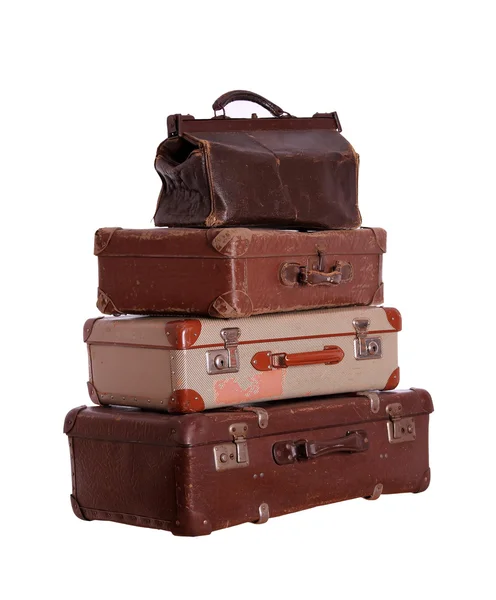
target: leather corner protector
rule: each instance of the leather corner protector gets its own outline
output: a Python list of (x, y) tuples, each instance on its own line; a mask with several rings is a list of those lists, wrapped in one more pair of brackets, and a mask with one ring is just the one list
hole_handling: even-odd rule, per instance
[(211, 317), (220, 318), (239, 318), (252, 316), (253, 310), (253, 305), (251, 299), (245, 292), (239, 290), (235, 290), (218, 296), (210, 305), (208, 312)]
[(381, 283), (374, 294), (370, 304), (371, 306), (375, 306), (383, 304), (384, 300), (384, 285), (385, 284)]
[(425, 471), (425, 472), (422, 477), (419, 487), (416, 491), (415, 493), (419, 493), (423, 492), (429, 487), (431, 478), (431, 472), (430, 468)]
[(434, 412), (434, 408), (431, 394), (427, 390), (419, 388), (413, 388), (412, 386), (411, 390), (416, 393), (417, 396), (420, 397), (424, 410), (428, 413)]
[(96, 306), (97, 306), (98, 310), (104, 314), (112, 315), (116, 315), (123, 314), (117, 308), (110, 297), (98, 287), (98, 294)]
[(200, 412), (205, 409), (205, 404), (201, 395), (194, 390), (188, 389), (179, 389), (181, 390), (176, 390), (169, 400), (168, 405), (168, 412), (173, 413), (191, 413)]
[(96, 389), (92, 383), (91, 382), (87, 382), (87, 386), (89, 395), (93, 403), (100, 405), (102, 404), (100, 401), (99, 395)]
[(102, 228), (98, 229), (95, 233), (94, 242), (94, 255), (98, 256), (102, 251), (106, 249), (109, 244), (112, 237), (116, 231), (123, 228), (117, 227), (113, 228)]
[(253, 234), (251, 230), (246, 228), (226, 228), (220, 230), (211, 240), (210, 242), (213, 248), (222, 255), (234, 258), (242, 256), (248, 251)]
[(392, 373), (387, 382), (385, 387), (382, 389), (387, 390), (392, 390), (396, 388), (398, 386), (400, 378), (400, 369), (398, 366)]
[(173, 535), (180, 536), (188, 536), (192, 537), (205, 535), (209, 535), (213, 530), (211, 522), (203, 514), (187, 509), (178, 511), (177, 518), (170, 530)]
[(370, 229), (373, 233), (375, 237), (377, 244), (382, 252), (386, 254), (387, 248), (387, 233), (383, 228), (372, 227), (368, 229)]
[(87, 521), (89, 520), (84, 515), (81, 508), (74, 495), (70, 495), (71, 505), (74, 513), (78, 518), (82, 520)]
[(201, 321), (197, 319), (185, 319), (183, 320), (173, 320), (166, 323), (165, 328), (165, 333), (169, 346), (178, 350), (183, 350), (191, 348), (198, 340), (202, 329)]
[(68, 434), (74, 426), (78, 414), (87, 407), (84, 405), (71, 409), (65, 417), (64, 424), (63, 433)]
[(83, 327), (83, 342), (87, 342), (92, 332), (94, 325), (96, 321), (102, 318), (103, 317), (97, 317), (95, 318), (91, 318), (86, 321)]
[(386, 307), (382, 307), (385, 312), (388, 320), (391, 325), (395, 331), (402, 331), (402, 318), (400, 312), (396, 308)]

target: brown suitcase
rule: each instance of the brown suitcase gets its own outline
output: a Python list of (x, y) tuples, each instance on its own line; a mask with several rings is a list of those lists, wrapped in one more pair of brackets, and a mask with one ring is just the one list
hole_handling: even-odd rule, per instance
[(357, 198), (359, 157), (351, 145), (341, 134), (341, 127), (336, 113), (317, 113), (310, 118), (293, 117), (268, 100), (251, 92), (237, 90), (223, 95), (214, 102), (213, 110), (223, 110), (227, 104), (236, 100), (249, 100), (259, 104), (272, 113), (273, 118), (227, 118), (224, 114), (211, 119), (195, 119), (190, 115), (171, 115), (168, 119), (168, 138), (158, 147), (155, 168), (163, 182), (154, 219), (157, 226), (188, 227), (216, 227), (235, 226), (301, 229), (350, 229), (360, 226), (361, 220)]
[(65, 419), (64, 432), (69, 436), (73, 488), (71, 500), (74, 513), (83, 520), (105, 520), (167, 530), (176, 535), (196, 536), (246, 522), (265, 522), (269, 518), (320, 505), (358, 497), (378, 498), (381, 493), (422, 492), (429, 486), (428, 432), (429, 414), (434, 409), (430, 395), (425, 390), (413, 389), (403, 391), (369, 392), (353, 395), (317, 398), (295, 402), (280, 402), (262, 407), (254, 405), (235, 410), (222, 410), (181, 416), (147, 412), (139, 409), (111, 407), (81, 407), (71, 410)]
[(161, 229), (139, 230), (115, 228), (103, 228), (96, 231), (94, 252), (98, 257), (99, 272), (98, 309), (105, 314), (190, 314), (224, 318), (235, 318), (267, 313), (351, 305), (380, 305), (383, 301), (382, 256), (386, 249), (386, 232), (379, 228), (305, 233), (301, 232), (236, 228), (206, 230), (196, 229)]

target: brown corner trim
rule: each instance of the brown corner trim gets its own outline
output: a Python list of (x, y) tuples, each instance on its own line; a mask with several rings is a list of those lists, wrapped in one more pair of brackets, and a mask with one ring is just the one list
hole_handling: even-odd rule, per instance
[(253, 311), (253, 304), (248, 294), (240, 290), (233, 290), (217, 297), (210, 305), (208, 311), (210, 316), (218, 318), (244, 318), (252, 315)]
[(226, 228), (220, 230), (211, 241), (211, 245), (216, 251), (225, 256), (236, 258), (242, 256), (248, 251), (253, 234), (251, 230), (246, 228)]
[(116, 231), (123, 228), (117, 227), (113, 228), (102, 228), (98, 229), (95, 233), (94, 244), (94, 255), (98, 256), (108, 245), (112, 237)]
[(165, 326), (165, 332), (168, 343), (169, 346), (175, 349), (182, 350), (191, 348), (198, 340), (202, 329), (201, 322), (197, 319), (186, 319), (182, 320), (177, 320), (169, 321)]
[(398, 366), (392, 373), (387, 382), (385, 387), (382, 389), (387, 390), (392, 390), (396, 388), (398, 386), (400, 378), (400, 369)]
[(424, 473), (422, 477), (418, 488), (415, 493), (419, 493), (423, 492), (429, 487), (431, 478), (431, 471), (429, 467)]
[(122, 313), (116, 306), (110, 297), (102, 290), (98, 287), (98, 293), (96, 307), (97, 305), (98, 310), (104, 314), (113, 315), (118, 315)]
[(386, 307), (382, 307), (385, 312), (388, 320), (392, 327), (397, 331), (402, 331), (402, 318), (400, 312), (396, 308)]
[(376, 306), (384, 303), (384, 285), (381, 281), (381, 283), (378, 288), (374, 294), (372, 299), (370, 303), (371, 306)]
[(171, 413), (191, 413), (200, 412), (205, 409), (205, 404), (201, 395), (194, 390), (188, 389), (182, 389), (180, 390), (176, 390), (169, 400), (168, 407), (168, 411)]
[(89, 395), (91, 400), (96, 404), (100, 405), (102, 404), (100, 400), (99, 394), (94, 386), (91, 382), (87, 382), (87, 386)]
[(64, 423), (63, 433), (68, 434), (74, 426), (78, 413), (87, 408), (86, 405), (82, 405), (71, 410), (69, 412), (66, 416)]
[(86, 321), (83, 327), (83, 339), (86, 343), (91, 334), (93, 329), (94, 323), (98, 320), (102, 318), (103, 317), (98, 317), (94, 318), (91, 318)]
[(74, 495), (71, 495), (70, 498), (72, 508), (75, 515), (82, 520), (86, 521), (90, 520), (83, 514), (83, 512), (79, 504)]

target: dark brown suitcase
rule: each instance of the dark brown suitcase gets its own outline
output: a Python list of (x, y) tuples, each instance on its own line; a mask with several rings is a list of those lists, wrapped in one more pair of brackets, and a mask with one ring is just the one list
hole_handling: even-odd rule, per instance
[(224, 115), (198, 120), (190, 115), (171, 115), (168, 119), (168, 138), (158, 146), (155, 168), (163, 182), (154, 219), (157, 226), (188, 227), (218, 227), (235, 226), (301, 229), (348, 229), (358, 227), (361, 221), (357, 198), (359, 157), (351, 145), (341, 134), (341, 127), (336, 113), (316, 113), (312, 118), (295, 118), (268, 100), (251, 92), (237, 90), (223, 95), (213, 103), (214, 111), (223, 110), (227, 104), (236, 100), (248, 100), (260, 104), (272, 114), (274, 118), (229, 118)]
[(425, 390), (413, 389), (404, 391), (374, 392), (254, 406), (179, 416), (142, 411), (138, 409), (111, 407), (75, 408), (66, 416), (64, 431), (69, 436), (73, 488), (71, 500), (74, 513), (83, 520), (105, 520), (167, 530), (176, 535), (196, 536), (246, 522), (265, 522), (269, 518), (324, 504), (360, 497), (375, 499), (382, 493), (421, 492), (429, 486), (428, 433), (429, 414), (434, 410), (430, 396)]
[(139, 230), (115, 228), (104, 228), (97, 231), (95, 237), (95, 253), (98, 257), (99, 271), (98, 309), (105, 314), (191, 314), (225, 318), (235, 318), (267, 313), (349, 305), (380, 305), (383, 301), (382, 256), (386, 249), (386, 232), (379, 228), (305, 233), (301, 232), (236, 228), (203, 230), (199, 229), (161, 229)]

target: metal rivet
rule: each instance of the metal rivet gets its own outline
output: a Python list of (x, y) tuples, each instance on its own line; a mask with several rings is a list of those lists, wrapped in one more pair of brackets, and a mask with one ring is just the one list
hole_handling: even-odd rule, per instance
[(292, 460), (292, 455), (290, 454), (288, 454), (287, 457), (288, 460)]
[(173, 428), (171, 431), (172, 434), (175, 434), (176, 432), (175, 428), (174, 430)]
[(149, 399), (146, 401), (149, 403), (152, 401)]
[(232, 452), (230, 455), (231, 460), (232, 459), (234, 459), (234, 455)]
[(364, 438), (364, 442), (367, 443), (368, 443), (369, 439), (368, 441), (368, 438)]
[(413, 428), (412, 425), (409, 425), (407, 429), (408, 431), (408, 433), (412, 433), (413, 432)]
[(383, 456), (381, 453), (380, 456), (381, 460), (383, 457)]
[(255, 359), (254, 361), (253, 359), (253, 364), (257, 364), (258, 361)]
[(114, 396), (111, 396), (111, 400), (115, 399), (114, 398)]
[(195, 397), (195, 400), (198, 400), (198, 397)]
[(203, 522), (204, 525), (207, 525), (208, 523), (209, 522), (205, 519)]
[(180, 521), (176, 521), (175, 523), (177, 527), (178, 526), (180, 525)]
[(169, 335), (171, 334), (168, 332), (166, 332), (167, 337)]
[(383, 456), (386, 458), (388, 458), (388, 454), (387, 453)]
[(220, 461), (223, 463), (227, 462), (228, 458), (227, 454), (223, 453), (220, 456)]
[(255, 479), (257, 479), (257, 474), (254, 474), (253, 477)]
[(260, 477), (263, 478), (264, 477), (264, 473), (260, 473)]

